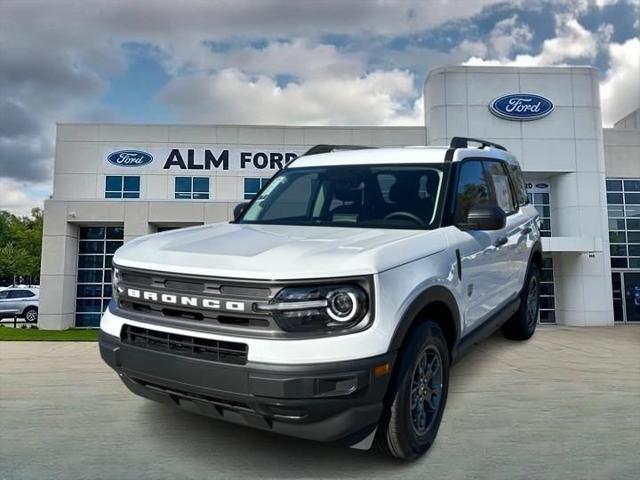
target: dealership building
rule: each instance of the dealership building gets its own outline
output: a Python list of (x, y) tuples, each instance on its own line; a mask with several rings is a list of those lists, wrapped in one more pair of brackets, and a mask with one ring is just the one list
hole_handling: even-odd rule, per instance
[[(227, 221), (232, 217), (234, 206), (255, 196), (265, 181), (297, 155), (318, 144), (358, 145), (365, 146), (448, 145), (454, 135), (481, 138), (505, 145), (521, 161), (531, 200), (541, 215), (545, 256), (542, 274), (540, 322), (579, 326), (612, 325), (617, 322), (640, 323), (640, 110), (636, 110), (610, 128), (602, 129), (598, 71), (587, 67), (490, 67), (454, 66), (431, 70), (425, 84), (425, 126), (409, 127), (306, 127), (300, 126), (63, 124), (57, 126), (53, 195), (45, 204), (39, 326), (47, 330), (97, 326), (111, 295), (110, 272), (112, 255), (121, 244), (139, 236), (181, 227)], [(516, 108), (519, 102), (534, 113), (526, 120), (508, 113), (508, 104)], [(540, 106), (538, 99), (549, 104), (545, 115), (535, 115)], [(502, 97), (510, 100), (502, 106), (495, 100)]]

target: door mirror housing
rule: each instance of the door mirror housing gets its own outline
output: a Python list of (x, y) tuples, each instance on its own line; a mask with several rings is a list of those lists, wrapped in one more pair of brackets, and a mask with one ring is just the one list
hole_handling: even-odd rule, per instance
[(506, 224), (506, 214), (502, 208), (497, 205), (475, 205), (470, 210), (468, 214), (467, 221), (458, 225), (458, 227), (464, 230), (499, 230), (504, 228)]
[(237, 221), (239, 218), (243, 213), (249, 204), (249, 202), (242, 202), (244, 203), (240, 203), (235, 206), (233, 211), (234, 221)]

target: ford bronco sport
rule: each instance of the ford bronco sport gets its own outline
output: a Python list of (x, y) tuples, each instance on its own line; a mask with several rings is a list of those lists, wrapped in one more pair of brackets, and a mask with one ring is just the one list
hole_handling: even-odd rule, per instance
[(370, 148), (349, 146), (316, 146), (277, 173), (250, 203), (238, 206), (234, 221), (155, 234), (130, 241), (115, 253), (113, 275), (114, 297), (101, 321), (100, 348), (102, 358), (118, 373), (127, 387), (138, 395), (224, 420), (307, 439), (339, 442), (358, 448), (368, 448), (375, 442), (390, 455), (413, 460), (430, 448), (438, 431), (447, 398), (450, 364), (469, 347), (500, 327), (507, 339), (526, 340), (535, 332), (538, 312), (541, 253), (538, 214), (528, 201), (519, 164), (502, 146), (481, 140), (454, 138), (449, 147)]

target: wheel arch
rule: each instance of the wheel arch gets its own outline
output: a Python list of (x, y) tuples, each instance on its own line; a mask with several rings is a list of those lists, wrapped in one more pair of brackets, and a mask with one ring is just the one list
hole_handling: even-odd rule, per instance
[(390, 344), (389, 350), (399, 350), (406, 342), (410, 332), (414, 329), (424, 320), (428, 319), (437, 323), (443, 331), (451, 354), (460, 336), (460, 315), (455, 296), (444, 286), (432, 286), (421, 292), (404, 312), (396, 328)]
[(541, 243), (538, 239), (534, 244), (531, 251), (528, 265), (535, 264), (540, 270), (542, 267), (542, 256), (543, 252)]
[(33, 309), (34, 309), (39, 312), (39, 310), (38, 305), (35, 305), (31, 304), (33, 305), (28, 305), (23, 309), (22, 314), (24, 315), (28, 310)]

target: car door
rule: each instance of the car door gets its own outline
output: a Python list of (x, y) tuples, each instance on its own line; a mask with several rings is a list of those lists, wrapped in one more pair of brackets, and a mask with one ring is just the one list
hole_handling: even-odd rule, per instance
[(0, 292), (0, 313), (7, 314), (12, 314), (17, 312), (17, 303), (13, 293), (16, 290), (12, 289), (7, 289)]
[[(464, 321), (465, 332), (472, 330), (494, 313), (498, 302), (496, 295), (503, 287), (507, 277), (497, 261), (499, 248), (498, 239), (504, 235), (504, 231), (465, 230), (455, 227), (452, 240), (460, 256), (461, 278), (459, 296), (463, 299)], [(492, 205), (496, 203), (495, 194), (490, 175), (481, 159), (468, 159), (460, 162), (456, 188), (454, 212), (454, 225), (465, 224), (469, 209), (478, 205)]]
[(519, 293), (521, 286), (521, 274), (526, 267), (528, 260), (528, 252), (525, 234), (527, 218), (519, 207), (505, 162), (498, 160), (484, 160), (485, 168), (489, 174), (497, 205), (502, 208), (507, 216), (505, 228), (497, 231), (495, 261), (501, 273), (502, 285), (497, 289), (491, 302), (495, 308), (499, 308), (515, 297)]

